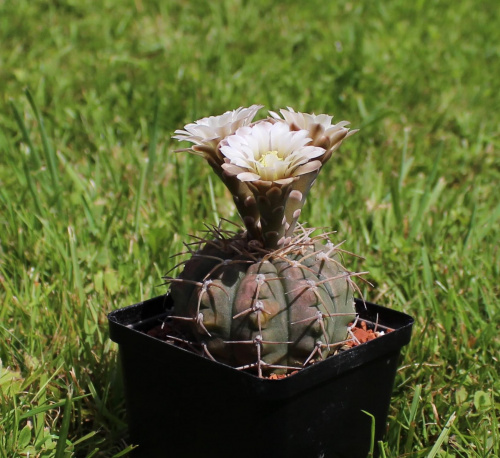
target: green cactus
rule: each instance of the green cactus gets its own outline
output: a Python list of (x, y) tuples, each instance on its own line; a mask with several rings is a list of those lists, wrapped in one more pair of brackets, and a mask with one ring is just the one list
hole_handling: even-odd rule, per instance
[(177, 278), (167, 278), (174, 303), (173, 319), (188, 326), (205, 356), (241, 369), (253, 370), (260, 376), (283, 373), (300, 368), (333, 353), (350, 337), (349, 323), (355, 319), (354, 292), (357, 288), (351, 278), (360, 274), (350, 272), (340, 264), (341, 249), (330, 241), (326, 234), (312, 237), (314, 230), (305, 228), (297, 222), (307, 196), (320, 170), (344, 140), (355, 132), (345, 127), (349, 122), (331, 123), (332, 116), (298, 113), (291, 109), (281, 111), (282, 118), (272, 111), (270, 118), (251, 123), (260, 106), (254, 105), (214, 117), (204, 118), (177, 131), (174, 138), (194, 143), (193, 147), (183, 150), (204, 157), (230, 191), (246, 229), (231, 233), (214, 227), (205, 241), (200, 241), (196, 250), (187, 245), (192, 256), (185, 264), (182, 274)]
[(240, 234), (227, 238), (221, 236), (207, 243), (188, 260), (180, 277), (176, 279), (169, 279), (174, 303), (174, 318), (189, 324), (192, 332), (200, 343), (206, 356), (242, 369), (253, 369), (261, 376), (297, 369), (334, 353), (348, 338), (348, 326), (355, 318), (352, 275), (340, 263), (340, 248), (333, 245), (324, 234), (310, 239), (310, 231), (303, 231), (285, 248), (267, 252), (249, 242), (245, 235)]

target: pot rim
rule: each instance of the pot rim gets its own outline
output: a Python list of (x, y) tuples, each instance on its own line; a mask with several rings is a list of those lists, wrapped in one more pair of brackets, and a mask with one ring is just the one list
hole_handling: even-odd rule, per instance
[(381, 328), (390, 328), (392, 331), (365, 343), (339, 353), (302, 369), (296, 373), (280, 379), (260, 378), (256, 375), (207, 358), (154, 337), (150, 336), (143, 331), (160, 322), (171, 313), (173, 302), (169, 293), (116, 310), (108, 314), (110, 338), (126, 351), (145, 352), (163, 365), (171, 358), (187, 358), (189, 363), (199, 368), (200, 373), (211, 373), (216, 367), (228, 377), (232, 377), (234, 383), (241, 383), (253, 391), (273, 396), (286, 397), (302, 391), (335, 377), (378, 358), (383, 358), (400, 352), (401, 347), (409, 343), (414, 319), (408, 315), (376, 304), (356, 299), (356, 308), (360, 319), (377, 325)]

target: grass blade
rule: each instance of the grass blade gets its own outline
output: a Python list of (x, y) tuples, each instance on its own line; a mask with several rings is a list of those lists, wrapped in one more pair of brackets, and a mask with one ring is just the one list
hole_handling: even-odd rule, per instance
[(148, 161), (146, 176), (147, 180), (151, 178), (152, 172), (156, 163), (156, 154), (158, 135), (158, 125), (160, 98), (156, 95), (156, 99), (154, 111), (153, 121), (150, 125), (149, 134)]
[(43, 148), (52, 183), (53, 193), (57, 200), (57, 202), (60, 202), (60, 188), (57, 167), (56, 155), (49, 141), (43, 119), (34, 100), (30, 91), (26, 88), (25, 93), (30, 105), (32, 108), (39, 127)]
[(139, 229), (140, 215), (140, 211), (141, 205), (144, 189), (148, 168), (148, 163), (146, 160), (141, 171), (139, 184), (138, 189), (136, 196), (134, 208), (135, 208), (134, 213), (134, 234), (137, 236)]
[(76, 238), (73, 227), (69, 226), (68, 229), (70, 251), (73, 270), (73, 277), (75, 289), (77, 290), (79, 299), (82, 306), (85, 302), (85, 298), (83, 286), (80, 269), (77, 256), (76, 247)]
[(400, 188), (396, 180), (392, 178), (390, 187), (392, 202), (392, 206), (398, 227), (402, 225), (403, 218), (401, 210), (400, 197)]
[[(30, 411), (23, 413), (25, 414), (20, 415), (19, 419), (21, 420), (29, 418), (44, 412), (58, 408), (66, 404), (67, 400), (63, 400), (52, 404), (43, 405), (29, 410)], [(90, 396), (90, 394), (86, 394), (73, 398), (72, 401), (73, 402)]]
[(122, 457), (128, 454), (138, 447), (131, 445), (130, 445), (123, 450), (112, 456), (112, 458), (117, 458)]
[(452, 426), (456, 419), (456, 414), (454, 411), (443, 428), (436, 442), (427, 457), (428, 458), (434, 458), (438, 453), (441, 447), (444, 442), (448, 437), (450, 430), (451, 426)]
[(41, 164), (41, 160), (38, 151), (34, 146), (32, 142), (27, 128), (23, 120), (23, 119), (12, 100), (10, 101), (10, 105), (14, 115), (14, 117), (21, 131), (23, 139), (26, 144), (29, 148), (30, 154), (33, 158), (36, 169), (40, 169), (42, 165)]
[(412, 450), (414, 437), (415, 435), (416, 423), (415, 421), (418, 407), (420, 400), (420, 398), (422, 387), (421, 385), (416, 385), (413, 400), (410, 409), (410, 413), (408, 421), (408, 427), (407, 438), (404, 449), (406, 454)]
[(67, 445), (66, 440), (68, 436), (69, 429), (71, 417), (72, 403), (72, 396), (69, 392), (64, 405), (61, 429), (60, 429), (55, 452), (55, 458), (65, 458), (65, 453)]
[(370, 443), (370, 449), (368, 455), (368, 457), (373, 457), (374, 455), (375, 441), (376, 425), (376, 421), (374, 416), (370, 413), (364, 410), (360, 410), (371, 418), (371, 427), (370, 434), (371, 432)]
[(425, 184), (422, 196), (421, 196), (417, 212), (411, 222), (412, 228), (410, 235), (412, 238), (417, 235), (421, 228), (423, 217), (429, 205), (430, 200), (433, 195), (439, 194), (439, 190), (445, 185), (439, 183), (436, 185), (433, 193), (431, 190), (436, 180), (439, 165), (445, 145), (441, 144), (434, 160), (431, 172), (428, 177)]

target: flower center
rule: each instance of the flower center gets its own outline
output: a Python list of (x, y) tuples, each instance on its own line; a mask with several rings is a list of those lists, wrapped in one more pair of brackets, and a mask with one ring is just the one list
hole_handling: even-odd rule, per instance
[(262, 166), (267, 167), (272, 167), (278, 162), (282, 162), (283, 158), (279, 157), (278, 152), (278, 151), (273, 150), (275, 151), (269, 151), (265, 153), (263, 153), (261, 157), (258, 161)]

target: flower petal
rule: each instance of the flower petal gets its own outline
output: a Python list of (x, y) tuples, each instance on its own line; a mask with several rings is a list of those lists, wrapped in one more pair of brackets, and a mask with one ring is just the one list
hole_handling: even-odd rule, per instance
[(226, 112), (221, 115), (206, 117), (184, 126), (184, 130), (176, 130), (174, 138), (181, 141), (186, 141), (197, 144), (200, 144), (218, 139), (219, 141), (223, 138), (234, 133), (238, 128), (249, 125), (262, 105), (253, 105), (247, 108), (241, 107), (235, 110)]
[(316, 160), (300, 166), (294, 171), (294, 176), (297, 176), (312, 172), (319, 169), (322, 165), (321, 161)]
[(239, 174), (238, 173), (237, 177), (239, 180), (244, 181), (251, 181), (260, 180), (261, 178), (260, 176), (254, 173), (248, 172), (243, 172)]

